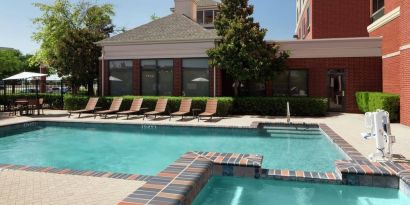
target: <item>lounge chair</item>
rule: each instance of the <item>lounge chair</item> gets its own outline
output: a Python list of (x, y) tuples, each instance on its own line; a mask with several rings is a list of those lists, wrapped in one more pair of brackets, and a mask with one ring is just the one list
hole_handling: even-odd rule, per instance
[(109, 109), (108, 110), (104, 110), (96, 112), (95, 111), (94, 118), (96, 118), (98, 114), (100, 117), (103, 116), (104, 116), (106, 119), (109, 114), (117, 114), (115, 113), (119, 112), (123, 99), (124, 98), (114, 98)]
[(128, 120), (130, 115), (136, 114), (142, 111), (141, 108), (143, 102), (143, 98), (135, 98), (133, 101), (129, 110), (120, 112), (117, 113), (117, 120), (120, 114), (121, 115), (125, 115), (127, 116), (127, 120)]
[(156, 118), (156, 116), (161, 114), (165, 113), (167, 105), (167, 103), (168, 99), (158, 99), (157, 103), (156, 104), (155, 110), (153, 111), (148, 112), (144, 113), (144, 117), (143, 119), (144, 121), (146, 117), (152, 115), (154, 115), (154, 118)]
[(210, 120), (212, 120), (212, 118), (217, 112), (217, 108), (218, 100), (214, 98), (215, 99), (208, 99), (205, 110), (204, 112), (198, 115), (198, 121), (200, 121), (201, 117), (210, 117)]
[(192, 99), (183, 99), (181, 102), (180, 107), (178, 112), (175, 112), (170, 114), (170, 119), (168, 120), (171, 120), (173, 116), (181, 116), (182, 118), (183, 119), (185, 115), (189, 114), (191, 111), (191, 109)]
[(85, 108), (86, 109), (71, 111), (69, 111), (69, 117), (68, 115), (69, 119), (73, 113), (74, 114), (78, 113), (80, 115), (78, 116), (80, 119), (81, 115), (81, 114), (86, 113), (94, 113), (95, 111), (96, 106), (99, 99), (100, 98), (90, 98)]

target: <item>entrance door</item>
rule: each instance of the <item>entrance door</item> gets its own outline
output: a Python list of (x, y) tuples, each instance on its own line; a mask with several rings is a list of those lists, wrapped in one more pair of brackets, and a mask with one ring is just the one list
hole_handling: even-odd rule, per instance
[(329, 103), (329, 110), (332, 111), (340, 112), (344, 111), (345, 107), (345, 75), (344, 70), (340, 69), (336, 69), (338, 70), (329, 70), (328, 75)]

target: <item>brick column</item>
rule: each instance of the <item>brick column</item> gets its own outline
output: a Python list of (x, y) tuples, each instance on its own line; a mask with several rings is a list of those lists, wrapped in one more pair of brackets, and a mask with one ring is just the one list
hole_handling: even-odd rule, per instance
[(133, 62), (133, 66), (132, 79), (133, 95), (139, 96), (140, 94), (141, 96), (141, 67), (140, 60), (138, 59), (134, 59)]
[(265, 84), (266, 96), (268, 97), (273, 96), (273, 82), (271, 81), (267, 81)]
[(410, 126), (410, 67), (410, 48), (408, 48), (410, 44), (410, 27), (409, 23), (410, 19), (410, 1), (402, 1), (400, 19), (401, 19), (400, 26), (401, 43), (400, 66), (400, 70), (401, 70), (400, 74), (401, 78), (400, 91), (400, 122), (405, 125)]
[[(47, 91), (46, 84), (46, 76), (42, 77), (40, 77), (40, 83), (39, 81), (40, 85), (39, 83), (40, 86), (39, 91), (40, 89), (40, 93), (45, 93)], [(40, 73), (43, 74), (47, 74), (48, 72), (48, 70), (46, 66), (44, 65), (40, 65)]]
[(173, 60), (173, 95), (176, 96), (181, 96), (182, 94), (182, 59), (178, 58), (174, 59)]
[[(109, 62), (106, 60), (103, 62), (100, 59), (99, 63), (98, 82), (98, 93), (101, 97), (102, 93), (102, 90), (104, 90), (104, 95), (107, 96), (109, 95)], [(103, 65), (102, 63), (104, 63), (104, 76), (101, 74), (103, 73), (102, 69)], [(104, 77), (104, 80), (103, 78)]]
[(214, 96), (214, 70), (211, 66), (211, 68), (209, 68), (209, 81), (210, 95), (211, 97), (215, 97), (222, 96), (222, 73), (220, 69), (216, 69), (216, 96)]

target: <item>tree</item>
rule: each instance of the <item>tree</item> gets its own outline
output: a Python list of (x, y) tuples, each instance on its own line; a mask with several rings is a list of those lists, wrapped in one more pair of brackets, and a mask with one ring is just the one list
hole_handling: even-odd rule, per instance
[(150, 18), (152, 21), (160, 19), (159, 15), (158, 17), (155, 13), (151, 15)]
[(30, 55), (23, 55), (20, 51), (12, 49), (3, 49), (5, 50), (0, 50), (0, 80), (1, 80), (10, 76), (24, 71), (36, 72), (40, 71), (38, 65), (36, 65), (30, 66), (28, 59), (32, 56)]
[(260, 27), (259, 23), (254, 22), (253, 15), (254, 10), (253, 6), (248, 4), (248, 0), (223, 0), (218, 6), (220, 13), (218, 14), (214, 23), (217, 33), (221, 38), (215, 48), (208, 50), (208, 55), (211, 60), (211, 64), (216, 67), (223, 70), (234, 79), (234, 92), (236, 97), (238, 95), (241, 82), (252, 80), (253, 81), (262, 82), (273, 79), (280, 71), (286, 68), (285, 62), (288, 57), (287, 52), (279, 51), (279, 47), (275, 45), (270, 45), (264, 40), (267, 30)]
[(73, 91), (77, 90), (79, 85), (87, 85), (89, 95), (94, 95), (93, 87), (93, 83), (98, 74), (97, 70), (98, 66), (98, 59), (101, 55), (101, 48), (93, 43), (102, 39), (103, 37), (102, 33), (91, 31), (87, 29), (82, 29), (80, 30), (73, 30), (66, 34), (61, 41), (57, 43), (57, 49), (55, 65), (59, 67), (59, 75), (64, 76), (70, 76), (69, 79), (73, 87)]
[[(96, 57), (98, 47), (89, 45), (108, 37), (114, 30), (114, 26), (111, 18), (114, 14), (112, 4), (99, 5), (93, 4), (85, 0), (73, 5), (69, 0), (55, 0), (53, 4), (34, 3), (34, 6), (38, 7), (43, 14), (39, 17), (34, 19), (34, 23), (38, 25), (38, 29), (32, 38), (41, 44), (40, 48), (32, 59), (32, 62), (41, 63), (53, 68), (60, 76), (65, 75), (70, 75), (73, 88), (77, 88), (81, 85), (90, 85), (97, 76), (97, 66), (91, 67), (98, 64), (98, 56)], [(83, 62), (81, 69), (74, 66), (79, 66), (79, 62)], [(91, 95), (92, 89), (89, 90)], [(82, 34), (86, 36), (78, 36)], [(96, 71), (89, 72), (94, 69)], [(73, 89), (74, 93), (77, 90)], [(92, 49), (87, 51), (85, 49)]]

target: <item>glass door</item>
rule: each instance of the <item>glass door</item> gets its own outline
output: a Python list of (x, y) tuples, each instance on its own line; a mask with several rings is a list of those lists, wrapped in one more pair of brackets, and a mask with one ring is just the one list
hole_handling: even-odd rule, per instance
[(329, 110), (332, 111), (340, 112), (344, 111), (345, 107), (345, 75), (344, 70), (338, 69), (336, 70), (329, 70), (328, 75), (328, 81), (329, 97), (328, 95), (329, 101)]

